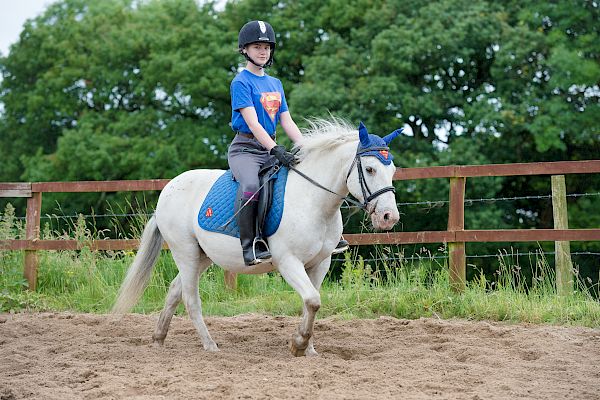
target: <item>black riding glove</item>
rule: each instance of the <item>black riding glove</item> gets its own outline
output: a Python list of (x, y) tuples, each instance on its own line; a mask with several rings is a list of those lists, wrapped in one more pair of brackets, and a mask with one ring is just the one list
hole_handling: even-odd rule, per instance
[(270, 154), (276, 157), (280, 162), (284, 166), (288, 168), (296, 164), (297, 160), (295, 156), (291, 152), (287, 151), (285, 147), (280, 145), (276, 145), (270, 150)]

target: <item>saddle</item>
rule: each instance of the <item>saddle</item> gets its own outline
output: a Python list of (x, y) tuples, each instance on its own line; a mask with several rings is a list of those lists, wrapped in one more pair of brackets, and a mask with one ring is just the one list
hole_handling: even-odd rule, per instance
[[(258, 202), (256, 222), (256, 237), (263, 238), (263, 233), (267, 219), (268, 212), (271, 207), (273, 201), (274, 185), (279, 171), (282, 167), (275, 157), (270, 157), (268, 161), (263, 165), (259, 171), (259, 178), (261, 190), (260, 190)], [(283, 197), (280, 205), (283, 207)]]
[[(239, 184), (234, 178), (229, 169), (213, 184), (202, 205), (198, 214), (198, 222), (200, 227), (205, 230), (220, 233), (239, 238), (239, 228), (234, 217), (235, 203)], [(283, 212), (284, 205), (283, 201), (288, 173), (288, 169), (281, 166), (273, 156), (260, 168), (259, 177), (261, 187), (258, 202), (256, 237), (265, 238), (275, 233), (279, 226)]]

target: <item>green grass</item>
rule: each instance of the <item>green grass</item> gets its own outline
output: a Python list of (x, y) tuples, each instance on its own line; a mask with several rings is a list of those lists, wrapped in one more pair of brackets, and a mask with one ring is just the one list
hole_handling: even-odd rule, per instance
[[(468, 283), (465, 292), (457, 294), (450, 289), (447, 266), (427, 254), (417, 259), (383, 262), (376, 265), (365, 263), (362, 258), (347, 252), (339, 279), (326, 278), (321, 291), (322, 303), (319, 317), (336, 316), (343, 318), (373, 318), (382, 315), (412, 319), (421, 317), (458, 318), (598, 327), (600, 323), (600, 304), (581, 283), (571, 296), (557, 296), (554, 287), (554, 272), (541, 254), (537, 254), (537, 264), (532, 282), (527, 285), (518, 266), (513, 264), (507, 255), (499, 255), (497, 279), (490, 282), (482, 273)], [(23, 252), (0, 251), (0, 311), (44, 310), (104, 313), (109, 311), (128, 267), (133, 260), (134, 252), (93, 252), (86, 248), (80, 251), (40, 251), (40, 265), (38, 273), (38, 290), (34, 293), (24, 290), (26, 283), (22, 276)], [(301, 299), (277, 273), (258, 275), (239, 275), (237, 291), (228, 290), (224, 285), (223, 269), (212, 267), (201, 277), (200, 290), (205, 315), (227, 316), (251, 312), (275, 315), (300, 315), (302, 310)], [(169, 284), (178, 272), (170, 255), (166, 250), (161, 255), (155, 267), (151, 281), (134, 312), (150, 313), (161, 311)], [(23, 226), (4, 218), (0, 224), (0, 239), (19, 237)], [(84, 239), (91, 234), (84, 221), (78, 221), (72, 236)], [(393, 251), (387, 247), (377, 249), (380, 258)], [(184, 314), (183, 306), (179, 306), (177, 313)]]

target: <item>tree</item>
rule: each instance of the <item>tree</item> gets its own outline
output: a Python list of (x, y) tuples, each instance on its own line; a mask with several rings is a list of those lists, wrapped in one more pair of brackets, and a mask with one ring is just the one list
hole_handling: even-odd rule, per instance
[(225, 167), (224, 153), (230, 137), (228, 84), (235, 72), (236, 53), (226, 44), (235, 41), (232, 33), (223, 29), (210, 5), (199, 8), (193, 0), (153, 1), (145, 3), (113, 0), (102, 2), (67, 0), (53, 5), (41, 16), (27, 23), (19, 42), (2, 62), (2, 99), (5, 109), (2, 141), (10, 169), (3, 171), (1, 180), (123, 179), (169, 177), (191, 167)]
[[(215, 12), (210, 3), (199, 8), (194, 0), (132, 1), (63, 0), (51, 6), (45, 14), (27, 23), (20, 40), (0, 62), (3, 78), (0, 97), (6, 108), (0, 119), (0, 156), (5, 161), (0, 180), (127, 179), (169, 177), (190, 168), (226, 167), (226, 148), (231, 139), (229, 85), (241, 62), (236, 52), (237, 31), (248, 20), (260, 18), (270, 21), (278, 34), (274, 65), (269, 73), (282, 79), (293, 116), (302, 125), (304, 117), (342, 116), (354, 123), (363, 120), (372, 132), (384, 134), (404, 125), (407, 133), (392, 145), (398, 167), (591, 159), (600, 154), (600, 72), (599, 7), (597, 2), (582, 0), (570, 2), (462, 0), (416, 1), (366, 0), (321, 2), (314, 0), (279, 1), (265, 0), (231, 0), (222, 12)], [(550, 203), (524, 200), (498, 203), (468, 217), (468, 227), (547, 227), (552, 224)], [(548, 178), (484, 179), (467, 188), (467, 198), (514, 197), (549, 193)], [(446, 199), (447, 183), (435, 180), (418, 183), (397, 183), (400, 201), (411, 202)], [(600, 205), (598, 196), (570, 203), (573, 226), (589, 227), (586, 212)], [(436, 209), (404, 226), (412, 230), (444, 228), (445, 210)], [(600, 177), (570, 177), (567, 188), (572, 192), (598, 191)]]

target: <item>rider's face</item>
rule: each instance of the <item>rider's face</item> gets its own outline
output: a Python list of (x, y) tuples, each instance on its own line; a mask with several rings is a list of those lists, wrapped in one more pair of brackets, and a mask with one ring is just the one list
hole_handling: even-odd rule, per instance
[(270, 57), (271, 51), (271, 47), (269, 43), (263, 43), (257, 42), (246, 46), (245, 51), (248, 56), (258, 64), (262, 65), (266, 64)]

